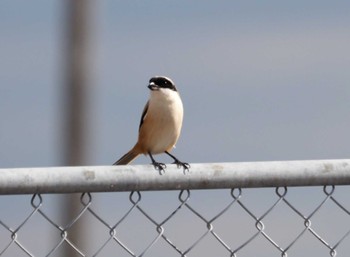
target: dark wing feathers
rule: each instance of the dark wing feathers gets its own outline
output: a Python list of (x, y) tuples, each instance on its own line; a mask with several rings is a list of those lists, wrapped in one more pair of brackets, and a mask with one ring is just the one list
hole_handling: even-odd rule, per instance
[(139, 131), (141, 127), (145, 118), (145, 117), (147, 114), (148, 109), (149, 105), (149, 101), (148, 101), (145, 106), (143, 110), (140, 122), (139, 129)]

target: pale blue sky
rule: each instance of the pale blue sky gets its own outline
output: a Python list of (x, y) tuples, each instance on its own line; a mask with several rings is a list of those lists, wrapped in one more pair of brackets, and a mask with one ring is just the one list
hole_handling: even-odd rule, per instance
[[(223, 1), (217, 2), (157, 1), (149, 3), (138, 1), (101, 1), (92, 3), (91, 14), (91, 59), (89, 120), (88, 165), (111, 163), (133, 145), (136, 139), (139, 116), (148, 96), (146, 85), (149, 77), (158, 74), (170, 76), (177, 84), (182, 95), (185, 107), (185, 121), (182, 135), (175, 153), (190, 162), (296, 159), (346, 158), (350, 148), (346, 138), (350, 123), (348, 118), (350, 87), (348, 87), (350, 55), (347, 49), (350, 42), (350, 4), (345, 1), (297, 1), (282, 3), (278, 1), (252, 2)], [(0, 139), (1, 166), (10, 167), (59, 165), (62, 161), (62, 87), (64, 71), (64, 5), (62, 1), (2, 1), (0, 11), (1, 38), (0, 43), (0, 67), (2, 132)], [(143, 164), (149, 160), (140, 158)]]

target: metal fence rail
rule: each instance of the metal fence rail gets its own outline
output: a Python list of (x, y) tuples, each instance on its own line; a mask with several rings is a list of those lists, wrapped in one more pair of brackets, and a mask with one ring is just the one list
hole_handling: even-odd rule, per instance
[(174, 165), (168, 165), (165, 174), (157, 174), (151, 165), (117, 166), (85, 167), (63, 167), (39, 168), (0, 169), (0, 194), (19, 194), (52, 193), (97, 192), (122, 191), (165, 190), (186, 189), (240, 188), (255, 187), (302, 186), (327, 185), (350, 185), (350, 159), (338, 160), (298, 161), (263, 162), (231, 163), (191, 164), (190, 172), (185, 174)]
[[(318, 161), (298, 161), (276, 162), (197, 164), (193, 164), (189, 173), (185, 173), (170, 164), (165, 174), (158, 174), (151, 166), (89, 167), (38, 168), (28, 169), (0, 169), (0, 193), (5, 195), (0, 197), (0, 256), (60, 256), (63, 247), (72, 247), (78, 256), (150, 256), (154, 257), (175, 256), (347, 256), (350, 249), (350, 204), (348, 198), (350, 191), (348, 186), (339, 185), (350, 185), (350, 160), (322, 160)], [(65, 224), (57, 217), (55, 204), (58, 196), (46, 193), (71, 193), (81, 191), (80, 210), (69, 224)], [(85, 247), (79, 242), (73, 242), (70, 237), (70, 233), (75, 226), (84, 219), (90, 224), (87, 235), (89, 246)], [(48, 238), (47, 231), (54, 235), (43, 243), (44, 238), (37, 243), (33, 243), (33, 238), (43, 234)], [(16, 201), (25, 197), (26, 207), (12, 212), (13, 205), (23, 205), (23, 201)], [(10, 194), (33, 194), (26, 196), (8, 196)], [(92, 192), (109, 192), (121, 191), (117, 193), (100, 194)], [(194, 190), (196, 189), (218, 189), (216, 190)], [(8, 197), (17, 197), (15, 201)]]

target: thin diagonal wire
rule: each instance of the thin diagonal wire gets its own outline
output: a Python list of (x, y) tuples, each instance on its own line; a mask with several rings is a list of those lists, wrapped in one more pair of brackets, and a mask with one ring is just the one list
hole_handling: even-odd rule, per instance
[[(348, 215), (350, 216), (350, 212), (341, 204), (332, 196), (329, 198), (340, 208)], [(350, 230), (348, 230), (334, 246), (333, 248), (335, 249), (342, 243), (345, 238), (349, 236), (350, 232)]]
[[(273, 239), (264, 232), (264, 225), (262, 221), (278, 204), (280, 204), (284, 197), (286, 196), (287, 192), (287, 187), (283, 187), (284, 191), (283, 194), (277, 194), (279, 197), (277, 201), (260, 217), (256, 224), (257, 229), (260, 230), (259, 225), (259, 224), (263, 225), (261, 227), (261, 234), (276, 248), (282, 253), (284, 252), (284, 249), (277, 244)], [(278, 192), (281, 187), (277, 187), (275, 190), (276, 194)]]
[(182, 254), (182, 256), (184, 256), (188, 253), (200, 243), (208, 233), (212, 233), (215, 238), (230, 252), (232, 253), (232, 251), (228, 245), (213, 231), (213, 226), (212, 222), (214, 221), (229, 209), (236, 200), (235, 199), (232, 201), (222, 210), (210, 220), (208, 220), (205, 218), (198, 212), (189, 204), (187, 202), (188, 198), (186, 198), (186, 201), (183, 201), (180, 196), (179, 198), (182, 203), (181, 207), (184, 205), (193, 213), (198, 217), (205, 223), (207, 227), (207, 231), (200, 236), (193, 244), (184, 251), (180, 251), (178, 252)]
[(68, 239), (68, 231), (81, 217), (87, 210), (88, 208), (91, 204), (92, 198), (90, 193), (83, 193), (80, 198), (81, 203), (83, 203), (85, 195), (89, 201), (85, 204), (83, 204), (83, 207), (76, 217), (69, 223), (64, 227), (62, 227), (58, 225), (49, 218), (48, 217), (44, 212), (41, 212), (41, 216), (42, 215), (53, 225), (60, 231), (61, 240), (52, 248), (46, 256), (47, 257), (48, 257), (55, 252), (56, 252), (59, 247), (65, 242), (76, 251), (79, 255), (84, 257), (86, 255)]
[(40, 195), (36, 195), (36, 194), (32, 196), (31, 202), (33, 202), (36, 197), (38, 197), (39, 201), (39, 202), (38, 206), (34, 206), (33, 205), (34, 209), (24, 220), (18, 227), (14, 230), (9, 227), (2, 222), (1, 223), (7, 230), (11, 232), (11, 242), (0, 252), (0, 256), (1, 255), (7, 251), (11, 245), (15, 244), (25, 253), (29, 256), (33, 256), (17, 239), (17, 235), (20, 230), (34, 215), (39, 209), (42, 204), (42, 198)]
[[(327, 186), (324, 186), (324, 191), (326, 195), (326, 197), (322, 202), (308, 218), (309, 221), (313, 215), (317, 212), (318, 212), (321, 207), (329, 200), (331, 195), (333, 194), (335, 187), (333, 186), (331, 186), (332, 189), (330, 193), (326, 192), (326, 190)], [(334, 250), (332, 246), (329, 244), (319, 235), (311, 228), (311, 222), (310, 220), (310, 225), (308, 230), (322, 243), (332, 251)]]
[[(115, 230), (116, 228), (130, 213), (132, 211), (136, 208), (140, 210), (146, 217), (154, 223), (154, 221), (148, 214), (143, 211), (141, 207), (138, 205), (141, 200), (141, 193), (137, 191), (136, 192), (138, 197), (135, 202), (133, 198), (135, 191), (134, 191), (130, 193), (129, 198), (130, 201), (133, 205), (125, 215), (119, 220), (117, 224), (115, 224), (111, 229), (110, 227), (110, 232), (111, 238), (106, 241), (99, 250), (98, 250), (94, 256), (96, 256), (106, 245), (110, 240), (110, 239), (114, 239), (121, 247), (131, 255), (134, 256), (142, 256), (153, 246), (155, 242), (159, 239), (160, 235), (157, 236), (144, 250), (140, 255), (135, 255), (132, 250), (127, 247), (116, 235), (116, 231)], [(103, 223), (109, 227), (109, 225), (104, 222)]]
[(183, 201), (180, 196), (179, 199), (184, 205), (186, 207), (193, 213), (203, 221), (204, 221), (206, 225), (207, 223), (207, 231), (203, 234), (186, 250), (182, 252), (181, 251), (182, 256), (186, 256), (186, 254), (192, 250), (212, 229), (212, 226), (210, 225), (208, 225), (208, 222), (202, 215), (189, 205), (187, 201), (188, 201), (189, 197), (185, 199), (187, 200), (185, 201)]
[[(241, 196), (242, 191), (239, 187), (238, 190), (238, 196), (234, 197), (233, 197), (235, 189), (236, 188), (232, 188), (230, 193), (233, 198), (233, 200), (220, 212), (209, 221), (210, 225), (211, 224), (228, 210)], [(214, 230), (211, 230), (212, 235), (217, 239), (219, 243), (231, 253), (231, 255), (234, 254), (233, 250), (224, 242)]]
[[(282, 256), (286, 256), (287, 252), (299, 239), (308, 229), (306, 226), (302, 231), (302, 232), (298, 234), (296, 238), (286, 247), (285, 248), (283, 253), (282, 251)], [(295, 212), (297, 213), (297, 215), (303, 218), (304, 222), (304, 224), (307, 219), (307, 217), (305, 216), (298, 210), (284, 197), (283, 200), (283, 202)], [(277, 194), (280, 194), (278, 193), (280, 192), (276, 191)]]
[[(155, 226), (156, 224), (156, 229), (158, 233), (158, 235), (151, 243), (142, 253), (140, 256), (143, 256), (158, 240), (161, 237), (183, 256), (187, 255), (186, 254), (192, 247), (188, 250), (184, 252), (182, 251), (177, 247), (163, 234), (164, 230), (163, 225), (175, 215), (184, 205), (188, 205), (187, 202), (189, 200), (190, 196), (190, 190), (181, 190), (179, 195), (179, 199), (181, 203), (171, 214), (160, 223), (158, 223), (150, 216), (138, 205), (137, 206), (137, 207), (143, 215), (149, 219)], [(184, 198), (186, 199), (182, 199), (183, 193), (186, 191), (188, 196)], [(197, 241), (199, 242), (203, 236)], [(198, 215), (200, 214), (196, 212), (197, 216)], [(192, 211), (194, 211), (193, 208)]]
[[(0, 256), (4, 253), (9, 249), (11, 245), (15, 244), (29, 256), (33, 256), (29, 251), (20, 244), (17, 240), (17, 235), (16, 233), (12, 233), (11, 236), (11, 240), (9, 244), (5, 246), (5, 248), (0, 252)], [(11, 229), (8, 231), (13, 232)]]
[[(110, 230), (110, 237), (99, 249), (94, 256), (98, 255), (107, 244), (113, 239), (127, 251), (131, 255), (135, 257), (143, 257), (153, 245), (161, 238), (162, 238), (178, 252), (181, 256), (185, 256), (200, 243), (207, 234), (211, 233), (222, 246), (231, 253), (231, 257), (236, 255), (236, 253), (246, 246), (260, 234), (261, 234), (282, 253), (282, 256), (287, 256), (287, 251), (308, 231), (317, 239), (330, 250), (330, 255), (335, 257), (337, 247), (349, 236), (350, 230), (346, 232), (334, 246), (328, 243), (325, 238), (318, 234), (311, 222), (316, 213), (318, 213), (324, 204), (331, 199), (336, 205), (350, 217), (350, 211), (345, 208), (333, 195), (335, 190), (335, 186), (324, 186), (323, 190), (326, 196), (307, 217), (303, 214), (292, 204), (286, 199), (287, 187), (284, 192), (280, 192), (280, 188), (276, 188), (276, 193), (279, 198), (272, 206), (259, 217), (258, 217), (245, 205), (241, 199), (241, 191), (238, 195), (233, 193), (233, 189), (231, 189), (232, 201), (230, 202), (219, 212), (215, 216), (208, 220), (188, 202), (190, 194), (189, 190), (182, 190), (179, 195), (180, 203), (172, 213), (159, 223), (150, 216), (146, 210), (139, 204), (141, 200), (141, 192), (131, 192), (129, 197), (133, 205), (123, 217), (113, 226), (109, 225), (103, 218), (93, 211), (90, 207), (92, 200), (90, 194), (82, 194), (81, 200), (84, 207), (74, 219), (64, 228), (60, 226), (54, 221), (42, 210), (43, 200), (41, 195), (33, 195), (31, 202), (33, 210), (15, 230), (7, 226), (4, 222), (0, 221), (0, 223), (5, 229), (11, 233), (11, 240), (0, 253), (0, 255), (4, 253), (15, 243), (27, 256), (33, 256), (18, 240), (18, 235), (21, 235), (20, 231), (27, 222), (37, 213), (44, 217), (47, 221), (61, 232), (61, 242), (52, 249), (47, 256), (51, 255), (64, 241), (76, 250), (81, 256), (85, 256), (75, 245), (71, 243), (67, 237), (67, 232), (81, 217), (87, 210), (99, 221)], [(236, 201), (255, 221), (255, 227), (259, 231), (255, 234), (236, 249), (232, 250), (216, 232), (213, 223), (231, 207)], [(296, 236), (288, 246), (284, 249), (278, 245), (276, 241), (267, 234), (265, 228), (263, 221), (276, 206), (283, 202), (299, 216), (303, 219), (305, 228)], [(164, 225), (175, 216), (178, 211), (185, 206), (188, 209), (206, 224), (207, 229), (187, 250), (182, 251), (164, 235)], [(129, 215), (135, 209), (141, 212), (150, 222), (156, 226), (156, 230), (158, 234), (146, 248), (138, 255), (134, 254), (118, 237), (116, 229)], [(181, 195), (188, 191), (188, 195), (184, 198)], [(83, 200), (86, 195), (88, 196), (88, 201)], [(133, 198), (138, 195), (138, 199)]]
[[(177, 208), (166, 218), (160, 223), (159, 222), (159, 226), (162, 226), (167, 222), (182, 208), (183, 208), (184, 204), (190, 199), (190, 190), (181, 190), (179, 194), (179, 199), (181, 204), (177, 206)], [(187, 192), (187, 195), (184, 200), (181, 200), (180, 199), (182, 199), (182, 196), (183, 192)]]
[(12, 239), (13, 231), (13, 230), (3, 222), (0, 219), (0, 224), (7, 229), (10, 233), (11, 240), (10, 241), (0, 253), (0, 256), (7, 251), (7, 250), (14, 242), (13, 237)]
[(60, 231), (61, 239), (58, 244), (55, 245), (49, 252), (46, 256), (47, 257), (51, 255), (53, 253), (62, 245), (65, 240), (66, 236), (67, 238), (67, 233), (65, 232), (63, 227), (62, 227), (57, 224), (51, 219), (41, 210), (39, 208), (38, 213), (39, 213), (52, 225), (57, 229)]
[[(157, 228), (157, 232), (158, 230), (162, 230), (163, 231), (162, 236), (163, 239), (176, 251), (182, 256), (184, 256), (184, 252), (177, 247), (164, 233), (164, 229), (163, 227), (165, 224), (167, 222), (176, 215), (177, 212), (181, 209), (182, 209), (185, 204), (190, 198), (190, 190), (181, 190), (179, 194), (178, 198), (180, 202), (180, 206), (179, 204), (176, 209), (166, 218), (161, 222)], [(184, 198), (184, 192), (188, 193), (187, 194)]]
[[(158, 234), (152, 241), (138, 256), (142, 257), (159, 239), (163, 233), (164, 230), (162, 229), (160, 232), (156, 229), (158, 233)], [(160, 225), (149, 215), (140, 207), (139, 202), (136, 203), (136, 208), (150, 221), (156, 226), (156, 228)], [(131, 197), (130, 200), (130, 201), (135, 204)]]
[(114, 234), (115, 230), (114, 232), (113, 226), (111, 226), (106, 222), (94, 211), (90, 208), (87, 210), (99, 221), (105, 226), (109, 229), (110, 236), (101, 246), (93, 255), (93, 257), (97, 256), (105, 247), (113, 238)]
[(28, 256), (33, 257), (35, 256), (31, 254), (18, 240), (15, 240), (15, 243), (19, 246), (21, 250), (27, 254)]
[(35, 198), (38, 197), (40, 202), (39, 201), (39, 205), (36, 207), (34, 207), (34, 209), (25, 219), (25, 220), (12, 232), (16, 234), (24, 225), (26, 223), (27, 223), (30, 218), (33, 217), (33, 216), (38, 210), (42, 204), (42, 198), (40, 194), (34, 194), (31, 201), (34, 201)]
[[(125, 214), (118, 220), (119, 221), (112, 226), (111, 226), (107, 223), (98, 215), (90, 208), (89, 207), (89, 212), (94, 216), (103, 224), (107, 227), (109, 228), (110, 236), (110, 238), (95, 252), (94, 257), (98, 255), (108, 243), (112, 240), (116, 241), (122, 248), (132, 256), (136, 256), (116, 235), (116, 229), (129, 215), (136, 207), (139, 201), (141, 201), (141, 193), (137, 191), (137, 192), (134, 191), (129, 194), (129, 199), (133, 204)], [(131, 201), (132, 197), (136, 193), (138, 197), (136, 201), (135, 200)]]
[[(212, 218), (209, 220), (206, 219), (196, 211), (188, 204), (186, 204), (187, 209), (188, 208), (196, 215), (206, 223), (207, 227), (207, 231), (196, 240), (183, 254), (187, 254), (190, 251), (197, 245), (198, 245), (201, 240), (210, 232), (218, 242), (228, 250), (231, 254), (234, 254), (232, 250), (219, 236), (214, 230), (213, 222), (226, 212), (226, 211), (238, 200), (234, 198), (230, 203)], [(231, 195), (232, 195), (235, 189), (231, 189)], [(241, 189), (237, 189), (239, 190), (239, 198), (241, 194)]]
[[(257, 237), (260, 233), (258, 230), (252, 237), (251, 237), (246, 241), (234, 250), (233, 251), (233, 255), (235, 256), (238, 251), (239, 251), (247, 245)], [(241, 195), (238, 196), (240, 197), (234, 197), (236, 196), (232, 195), (237, 201), (237, 202), (251, 217), (255, 220), (257, 220), (257, 218), (244, 204), (240, 201)]]
[[(235, 254), (251, 242), (260, 234), (261, 234), (273, 245), (283, 254), (284, 250), (264, 232), (264, 224), (261, 220), (272, 211), (275, 207), (278, 204), (282, 201), (283, 197), (279, 197), (279, 198), (264, 214), (259, 217), (261, 218), (256, 217), (242, 202), (240, 199), (237, 199), (238, 204), (256, 221), (255, 226), (258, 230), (257, 232), (246, 241), (238, 247), (233, 251), (233, 254)], [(287, 195), (287, 187), (284, 187), (285, 191), (283, 195)], [(275, 189), (278, 191), (279, 187)]]
[(16, 229), (12, 231), (12, 233), (11, 237), (14, 243), (25, 253), (29, 256), (34, 256), (17, 240), (17, 235), (20, 230), (34, 215), (38, 210), (42, 204), (42, 198), (40, 195), (36, 194), (34, 196), (33, 194), (31, 201), (35, 201), (34, 200), (37, 196), (39, 200), (39, 205), (36, 207), (34, 209), (24, 220)]
[(332, 196), (329, 198), (340, 208), (350, 216), (350, 211), (348, 210), (341, 204)]
[(186, 202), (185, 206), (201, 219), (203, 221), (207, 224), (207, 231), (200, 236), (185, 252), (184, 250), (184, 255), (185, 255), (191, 251), (195, 246), (199, 244), (200, 241), (211, 231), (213, 227), (212, 227), (210, 223), (208, 226), (208, 221), (188, 204)]
[[(309, 216), (305, 216), (286, 199), (284, 197), (283, 201), (299, 216), (304, 220), (304, 225), (305, 227), (289, 245), (285, 248), (285, 252), (286, 252), (304, 235), (306, 231), (311, 231), (309, 232), (313, 235), (321, 242), (332, 251), (335, 250), (329, 244), (314, 231), (311, 227), (311, 219), (328, 200), (333, 192), (334, 192), (334, 186), (332, 186), (332, 190), (330, 195), (327, 195), (325, 199), (322, 200), (320, 204), (318, 204), (316, 208), (311, 212)], [(326, 185), (324, 188), (324, 193), (325, 191)]]

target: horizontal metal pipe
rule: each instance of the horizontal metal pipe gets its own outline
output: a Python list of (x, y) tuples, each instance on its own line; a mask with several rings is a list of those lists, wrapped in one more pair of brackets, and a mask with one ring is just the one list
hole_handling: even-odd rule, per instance
[(220, 163), (211, 163), (191, 164), (190, 171), (185, 173), (174, 165), (168, 165), (164, 174), (160, 174), (150, 165), (104, 166), (61, 167), (0, 169), (0, 194), (19, 194), (52, 193), (95, 192), (127, 191), (162, 190), (195, 189), (234, 188), (269, 187), (295, 186), (338, 185), (350, 185), (350, 158), (341, 160), (284, 161), (262, 162)]

